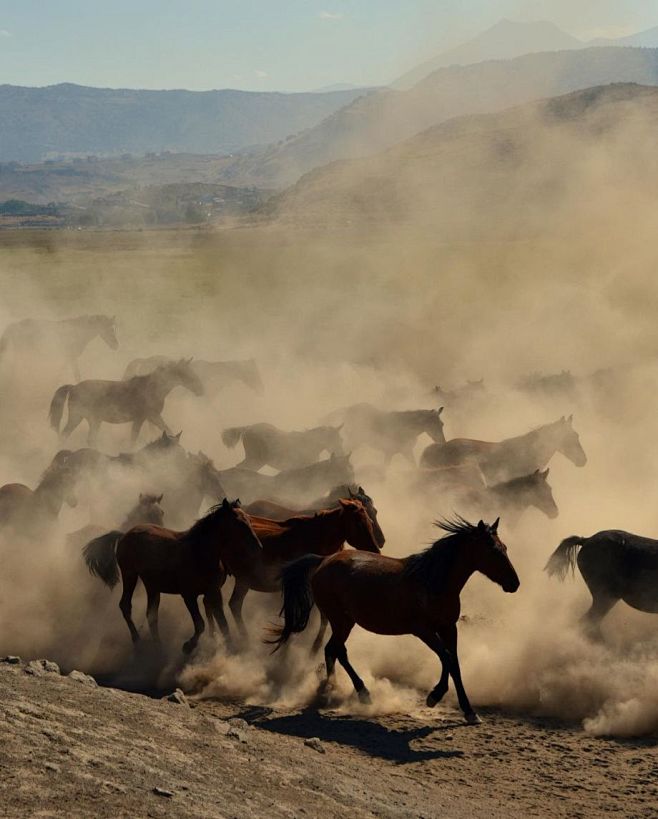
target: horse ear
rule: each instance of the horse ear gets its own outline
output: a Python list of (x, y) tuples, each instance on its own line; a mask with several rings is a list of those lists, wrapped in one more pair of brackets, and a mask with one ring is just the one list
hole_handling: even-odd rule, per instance
[(344, 422), (339, 425), (340, 426), (335, 427), (336, 432), (340, 432), (343, 428), (344, 426)]
[(222, 508), (225, 509), (230, 509), (231, 507), (231, 505), (226, 497), (225, 497), (222, 502)]
[(357, 496), (353, 493), (351, 487), (348, 487), (348, 494), (350, 499), (352, 499)]
[(358, 487), (358, 493), (362, 495), (365, 495), (366, 493), (364, 489), (360, 484)]
[(182, 429), (177, 435), (173, 436), (176, 439), (174, 440), (180, 441), (182, 434)]
[(161, 440), (166, 440), (168, 439), (168, 435), (166, 431), (167, 430), (163, 430), (161, 437)]
[(482, 519), (478, 522), (477, 528), (482, 531), (487, 529), (486, 525)]
[(444, 410), (444, 406), (441, 406), (437, 411), (437, 415), (440, 417)]
[(573, 414), (572, 414), (568, 417), (567, 421), (571, 426), (573, 423)]
[(164, 495), (163, 492), (161, 495), (156, 498), (156, 502), (159, 503), (161, 503), (163, 499)]
[(145, 497), (143, 494), (143, 493), (140, 492), (139, 497), (139, 502), (141, 503), (144, 501)]
[(237, 499), (232, 503), (233, 508), (240, 508), (241, 506), (241, 502), (239, 498), (235, 498)]
[(500, 519), (500, 517), (498, 517), (491, 526), (490, 528), (491, 532), (495, 534), (497, 531)]
[(542, 471), (541, 475), (544, 480), (547, 480), (549, 473), (550, 469), (548, 468), (543, 472)]

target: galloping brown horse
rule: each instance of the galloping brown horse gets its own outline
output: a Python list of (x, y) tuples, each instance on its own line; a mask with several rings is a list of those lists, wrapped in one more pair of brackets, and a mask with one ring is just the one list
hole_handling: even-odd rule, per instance
[(339, 485), (324, 497), (317, 500), (305, 509), (296, 509), (282, 505), (276, 501), (260, 500), (243, 507), (246, 512), (252, 517), (259, 517), (277, 521), (283, 521), (298, 516), (311, 516), (320, 511), (333, 508), (343, 499), (358, 500), (363, 504), (370, 518), (375, 538), (380, 549), (385, 545), (385, 538), (378, 521), (378, 513), (372, 498), (365, 491), (362, 486), (354, 487), (350, 485)]
[[(248, 636), (242, 617), (242, 607), (244, 599), (249, 590), (272, 593), (279, 591), (281, 570), (290, 561), (310, 553), (326, 556), (342, 550), (346, 542), (360, 550), (379, 553), (379, 548), (369, 516), (363, 504), (357, 500), (340, 500), (337, 508), (319, 512), (311, 516), (294, 517), (282, 522), (250, 516), (252, 525), (262, 545), (262, 550), (253, 554), (253, 560), (245, 561), (228, 543), (221, 549), (222, 560), (228, 572), (235, 576), (235, 587), (230, 600), (229, 607), (244, 639)], [(314, 645), (316, 649), (320, 647), (326, 624), (324, 619)]]
[(573, 425), (573, 415), (535, 429), (523, 435), (495, 442), (466, 439), (453, 439), (443, 443), (430, 444), (423, 452), (421, 458), (421, 468), (432, 468), (452, 466), (475, 461), (489, 483), (495, 483), (530, 474), (535, 470), (544, 468), (556, 452), (560, 452), (579, 468), (586, 464), (587, 458)]
[(158, 610), (161, 593), (182, 595), (194, 624), (194, 634), (183, 646), (184, 654), (193, 651), (205, 627), (197, 602), (198, 596), (203, 595), (209, 629), (214, 634), (214, 619), (228, 640), (229, 634), (221, 600), (221, 587), (227, 577), (220, 558), (224, 550), (233, 556), (233, 569), (239, 571), (257, 561), (261, 551), (261, 545), (249, 519), (240, 507), (239, 501), (229, 502), (225, 499), (187, 531), (177, 532), (154, 525), (137, 526), (110, 543), (102, 539), (89, 543), (83, 551), (85, 561), (91, 573), (99, 577), (112, 589), (118, 582), (120, 574), (123, 584), (123, 591), (119, 605), (135, 644), (141, 638), (131, 616), (131, 601), (137, 582), (141, 578), (147, 593), (147, 619), (153, 640), (159, 643)]
[(167, 395), (177, 386), (183, 386), (198, 396), (203, 393), (203, 387), (198, 377), (191, 368), (190, 360), (182, 360), (159, 367), (148, 375), (134, 377), (126, 381), (92, 380), (83, 381), (76, 385), (64, 385), (56, 391), (51, 402), (49, 413), (51, 427), (58, 433), (65, 405), (68, 398), (68, 421), (61, 433), (63, 438), (67, 438), (85, 418), (89, 424), (88, 445), (94, 447), (101, 422), (120, 424), (132, 422), (131, 440), (134, 445), (144, 422), (148, 421), (161, 430), (171, 433), (161, 415)]
[(460, 592), (472, 574), (479, 570), (507, 592), (515, 592), (519, 586), (519, 578), (507, 555), (507, 549), (497, 535), (498, 519), (490, 527), (481, 521), (475, 526), (459, 518), (436, 524), (447, 534), (423, 552), (401, 559), (345, 551), (327, 557), (308, 555), (288, 565), (282, 572), (284, 624), (275, 631), (277, 648), (288, 641), (290, 635), (305, 630), (314, 602), (329, 621), (333, 632), (325, 648), (327, 683), (331, 680), (337, 659), (347, 672), (360, 699), (369, 703), (369, 694), (363, 682), (349, 662), (345, 644), (355, 623), (372, 633), (394, 635), (413, 634), (438, 655), (442, 665), (441, 679), (427, 697), (427, 706), (434, 707), (447, 692), (449, 676), (453, 679), (460, 706), (469, 724), (480, 721), (469, 701), (462, 682), (457, 651), (457, 623), (460, 613)]

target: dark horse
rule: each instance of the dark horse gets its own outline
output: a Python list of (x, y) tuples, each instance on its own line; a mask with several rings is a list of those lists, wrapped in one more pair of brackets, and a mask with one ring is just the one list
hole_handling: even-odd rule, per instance
[[(241, 383), (258, 393), (262, 394), (264, 390), (260, 374), (256, 363), (253, 359), (229, 361), (218, 361), (212, 362), (196, 359), (192, 362), (192, 367), (202, 382), (207, 393), (211, 395), (234, 383)], [(127, 379), (137, 375), (145, 375), (150, 373), (158, 366), (173, 362), (169, 357), (158, 355), (145, 358), (139, 358), (130, 362), (126, 368), (123, 378)]]
[[(311, 552), (325, 556), (342, 550), (346, 541), (357, 550), (379, 553), (379, 548), (368, 513), (362, 503), (356, 500), (340, 500), (336, 508), (318, 512), (311, 516), (297, 516), (281, 522), (258, 517), (250, 516), (253, 527), (262, 545), (262, 550), (254, 553), (252, 560), (246, 561), (234, 553), (234, 548), (228, 543), (222, 550), (222, 561), (227, 571), (235, 577), (235, 585), (229, 605), (234, 618), (243, 637), (247, 636), (242, 616), (242, 607), (244, 599), (249, 590), (272, 593), (280, 590), (281, 571), (287, 563)], [(314, 649), (320, 648), (326, 624), (323, 618)]]
[(243, 497), (249, 503), (263, 497), (281, 497), (284, 503), (306, 503), (312, 501), (314, 497), (339, 483), (351, 483), (355, 478), (349, 455), (333, 456), (301, 468), (281, 471), (276, 475), (267, 475), (239, 467), (218, 471), (219, 478), (229, 494)]
[(573, 417), (569, 416), (531, 431), (523, 435), (497, 442), (491, 442), (467, 439), (453, 439), (443, 444), (430, 444), (421, 455), (421, 467), (430, 468), (453, 466), (475, 461), (489, 483), (504, 481), (530, 473), (537, 469), (544, 468), (555, 453), (560, 452), (577, 466), (585, 466), (587, 459), (578, 435), (573, 426)]
[(171, 432), (161, 416), (167, 395), (177, 386), (183, 386), (198, 396), (203, 393), (203, 387), (199, 379), (190, 366), (190, 360), (182, 360), (160, 367), (147, 376), (136, 376), (126, 381), (91, 380), (83, 381), (76, 385), (64, 385), (56, 391), (50, 406), (49, 417), (52, 428), (58, 433), (65, 404), (68, 398), (68, 421), (61, 434), (63, 438), (68, 438), (82, 420), (87, 420), (89, 427), (88, 444), (94, 447), (101, 422), (119, 424), (132, 422), (131, 441), (135, 442), (145, 421), (149, 421), (161, 430)]
[(556, 575), (562, 581), (570, 569), (574, 574), (576, 563), (592, 597), (592, 606), (583, 618), (587, 628), (594, 636), (598, 634), (600, 622), (618, 601), (622, 600), (635, 609), (650, 613), (658, 613), (658, 541), (620, 530), (605, 530), (588, 537), (572, 536), (562, 541), (548, 561), (546, 570), (551, 576)]
[(86, 315), (75, 318), (56, 321), (50, 320), (24, 319), (8, 326), (0, 339), (0, 359), (10, 352), (13, 356), (28, 355), (38, 355), (44, 357), (56, 354), (72, 367), (75, 379), (79, 379), (78, 359), (92, 339), (99, 335), (112, 350), (118, 349), (115, 318), (104, 315)]
[(137, 525), (144, 524), (155, 524), (161, 526), (164, 522), (164, 512), (160, 504), (163, 498), (162, 494), (158, 496), (140, 493), (138, 503), (131, 508), (116, 530), (104, 533), (104, 528), (96, 524), (90, 524), (76, 531), (70, 533), (67, 537), (67, 546), (72, 547), (82, 547), (93, 538), (106, 537), (115, 540), (123, 533)]
[(318, 460), (323, 451), (338, 455), (344, 454), (340, 434), (340, 428), (329, 426), (322, 426), (302, 431), (284, 431), (267, 422), (248, 426), (225, 429), (222, 435), (222, 441), (228, 448), (234, 448), (241, 441), (244, 448), (245, 456), (239, 467), (247, 469), (257, 470), (266, 465), (279, 470), (284, 470), (304, 467)]
[(307, 508), (303, 509), (288, 507), (275, 501), (258, 500), (242, 508), (250, 515), (280, 521), (297, 516), (310, 516), (320, 511), (335, 507), (341, 499), (357, 500), (362, 503), (370, 518), (376, 540), (380, 549), (385, 545), (385, 538), (378, 521), (378, 513), (373, 500), (365, 491), (362, 486), (354, 487), (350, 485), (339, 485), (326, 495), (310, 504)]
[(99, 577), (112, 589), (118, 582), (120, 574), (123, 584), (123, 591), (119, 605), (135, 644), (141, 638), (131, 616), (132, 598), (137, 582), (141, 578), (147, 593), (147, 617), (152, 639), (159, 643), (158, 610), (161, 593), (182, 595), (194, 624), (194, 634), (183, 646), (184, 653), (192, 652), (205, 628), (196, 600), (202, 594), (210, 631), (214, 633), (213, 618), (228, 639), (228, 627), (223, 613), (221, 587), (226, 577), (221, 560), (221, 551), (229, 550), (234, 554), (236, 567), (256, 561), (262, 548), (248, 517), (242, 510), (238, 501), (230, 503), (225, 499), (187, 531), (177, 532), (154, 525), (137, 526), (112, 541), (100, 539), (87, 545), (83, 551), (85, 562), (91, 573)]
[(0, 488), (0, 530), (6, 527), (13, 529), (14, 534), (35, 537), (47, 532), (55, 523), (65, 502), (71, 507), (77, 506), (77, 497), (75, 493), (77, 478), (76, 473), (65, 465), (56, 462), (50, 465), (44, 473), (37, 487), (33, 490), (22, 484), (6, 484)]
[(335, 414), (344, 420), (343, 437), (349, 449), (354, 449), (362, 445), (367, 445), (382, 452), (387, 465), (395, 454), (400, 454), (415, 466), (416, 462), (413, 453), (413, 448), (417, 438), (423, 433), (427, 433), (436, 443), (445, 443), (442, 418), (443, 406), (436, 410), (385, 411), (366, 403), (359, 403)]
[(373, 633), (393, 635), (411, 634), (417, 637), (439, 656), (442, 666), (441, 679), (427, 697), (427, 706), (434, 707), (447, 692), (450, 675), (453, 680), (460, 705), (468, 722), (480, 722), (468, 699), (462, 682), (457, 650), (457, 623), (460, 613), (460, 592), (472, 574), (479, 570), (507, 592), (515, 592), (519, 586), (518, 576), (497, 533), (498, 519), (490, 527), (481, 521), (475, 526), (460, 518), (436, 524), (447, 534), (423, 552), (402, 559), (345, 551), (327, 557), (308, 555), (288, 565), (282, 573), (284, 622), (274, 642), (277, 647), (285, 643), (291, 635), (305, 630), (314, 601), (331, 626), (332, 634), (325, 648), (327, 684), (333, 675), (337, 659), (348, 674), (360, 699), (369, 703), (369, 694), (363, 682), (349, 662), (345, 644), (355, 624)]

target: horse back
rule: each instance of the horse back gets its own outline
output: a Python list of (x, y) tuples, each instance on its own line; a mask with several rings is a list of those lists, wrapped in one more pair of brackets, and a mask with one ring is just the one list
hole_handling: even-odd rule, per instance
[(471, 459), (478, 460), (493, 453), (498, 445), (497, 443), (470, 439), (453, 439), (444, 443), (432, 443), (423, 452), (421, 458), (421, 467), (444, 467), (461, 465)]

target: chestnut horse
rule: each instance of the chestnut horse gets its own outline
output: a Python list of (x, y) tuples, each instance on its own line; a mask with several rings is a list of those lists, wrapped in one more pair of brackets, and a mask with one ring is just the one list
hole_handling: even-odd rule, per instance
[[(379, 553), (379, 548), (368, 513), (361, 501), (354, 500), (340, 500), (337, 508), (319, 512), (311, 516), (299, 516), (280, 522), (254, 516), (250, 516), (251, 523), (262, 545), (262, 551), (254, 552), (251, 560), (246, 561), (235, 550), (230, 543), (226, 543), (221, 550), (222, 561), (227, 571), (235, 577), (235, 585), (229, 605), (235, 621), (244, 640), (248, 636), (242, 616), (242, 607), (244, 599), (249, 590), (273, 593), (281, 589), (280, 577), (282, 569), (287, 563), (311, 552), (317, 555), (326, 556), (342, 550), (346, 541), (357, 550)], [(324, 618), (314, 646), (316, 650), (320, 647), (326, 624)]]
[(381, 550), (385, 543), (385, 538), (378, 521), (378, 513), (372, 498), (365, 491), (361, 485), (353, 489), (351, 485), (338, 485), (327, 495), (313, 503), (307, 509), (296, 509), (285, 506), (275, 501), (260, 500), (243, 507), (249, 515), (278, 521), (282, 521), (297, 516), (305, 516), (312, 515), (321, 510), (334, 508), (341, 499), (359, 500), (364, 506), (370, 518), (377, 544)]
[(275, 631), (277, 648), (286, 643), (290, 636), (305, 629), (314, 603), (329, 621), (333, 633), (325, 647), (327, 679), (324, 686), (331, 681), (337, 659), (348, 674), (361, 701), (370, 702), (369, 694), (363, 682), (349, 662), (345, 644), (355, 623), (372, 633), (394, 635), (413, 634), (438, 655), (442, 665), (441, 679), (427, 697), (427, 706), (434, 707), (448, 690), (449, 675), (453, 680), (460, 705), (468, 723), (480, 722), (469, 701), (462, 682), (457, 650), (457, 623), (460, 613), (460, 592), (472, 574), (478, 570), (508, 592), (516, 592), (519, 586), (518, 576), (497, 533), (498, 519), (490, 526), (481, 521), (474, 526), (462, 518), (436, 523), (447, 534), (423, 552), (401, 559), (345, 551), (327, 557), (308, 555), (286, 566), (282, 575), (284, 624)]
[(188, 530), (181, 533), (153, 525), (136, 526), (110, 543), (102, 538), (88, 544), (82, 552), (88, 569), (112, 589), (119, 582), (119, 572), (124, 585), (119, 605), (135, 645), (141, 638), (131, 616), (131, 601), (137, 582), (141, 578), (147, 593), (147, 618), (152, 639), (159, 643), (158, 610), (161, 593), (182, 595), (194, 624), (194, 634), (183, 646), (183, 652), (188, 654), (194, 650), (205, 627), (197, 602), (198, 596), (202, 594), (210, 631), (214, 634), (213, 618), (228, 640), (228, 628), (222, 607), (221, 588), (226, 578), (221, 559), (222, 550), (233, 554), (233, 569), (238, 572), (257, 561), (261, 552), (261, 545), (248, 517), (242, 510), (238, 501), (230, 502), (224, 499)]
[(523, 435), (495, 442), (466, 439), (453, 439), (444, 443), (431, 444), (422, 452), (421, 467), (432, 468), (451, 466), (473, 462), (477, 463), (488, 483), (499, 482), (529, 474), (535, 470), (544, 468), (556, 452), (560, 452), (579, 468), (586, 464), (587, 458), (573, 425), (573, 416), (563, 417), (558, 421), (542, 426)]

